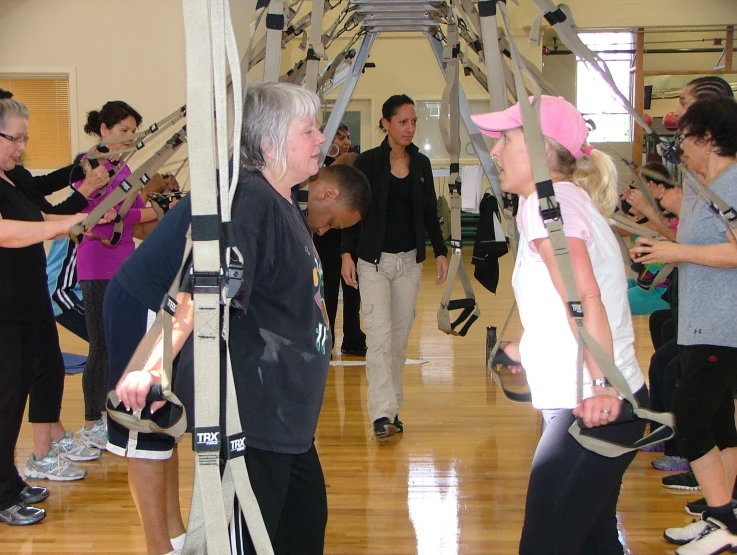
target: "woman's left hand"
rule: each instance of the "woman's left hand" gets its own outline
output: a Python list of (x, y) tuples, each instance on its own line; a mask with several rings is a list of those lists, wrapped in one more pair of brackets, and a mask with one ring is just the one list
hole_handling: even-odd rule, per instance
[(679, 262), (680, 245), (672, 241), (656, 240), (643, 237), (639, 237), (636, 242), (635, 246), (630, 249), (630, 256), (634, 262), (645, 263), (675, 263)]
[(437, 274), (435, 284), (440, 285), (444, 283), (446, 279), (448, 274), (449, 263), (447, 257), (443, 255), (436, 257), (436, 266)]
[(604, 390), (595, 391), (594, 395), (581, 401), (572, 411), (575, 417), (582, 418), (586, 426), (590, 428), (608, 424), (616, 420), (620, 413), (622, 404), (613, 388), (608, 388)]

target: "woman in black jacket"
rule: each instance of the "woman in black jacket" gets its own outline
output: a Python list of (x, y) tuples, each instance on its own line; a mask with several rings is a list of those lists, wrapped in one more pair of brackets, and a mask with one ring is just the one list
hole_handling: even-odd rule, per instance
[[(426, 234), (430, 237), (436, 260), (436, 285), (442, 284), (447, 277), (448, 267), (447, 251), (436, 214), (437, 202), (430, 161), (412, 142), (416, 130), (417, 118), (413, 100), (405, 95), (394, 95), (384, 103), (379, 128), (388, 135), (380, 146), (360, 154), (354, 165), (368, 177), (372, 190), (369, 213), (359, 225), (342, 231), (342, 276), (348, 285), (356, 288), (361, 281), (362, 316), (367, 337), (368, 408), (376, 438), (386, 438), (403, 431), (403, 425), (397, 416), (403, 401), (402, 386), (408, 339), (414, 319), (425, 251)], [(353, 263), (352, 254), (359, 256), (357, 265)]]

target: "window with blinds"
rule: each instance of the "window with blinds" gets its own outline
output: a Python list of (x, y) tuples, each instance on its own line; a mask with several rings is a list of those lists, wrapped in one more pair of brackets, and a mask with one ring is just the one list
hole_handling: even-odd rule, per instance
[(30, 138), (23, 159), (23, 165), (29, 169), (54, 169), (68, 165), (72, 158), (71, 143), (69, 81), (67, 75), (47, 75), (33, 76), (0, 74), (0, 88), (11, 91), (16, 99), (20, 100), (28, 106), (30, 114), (28, 134)]

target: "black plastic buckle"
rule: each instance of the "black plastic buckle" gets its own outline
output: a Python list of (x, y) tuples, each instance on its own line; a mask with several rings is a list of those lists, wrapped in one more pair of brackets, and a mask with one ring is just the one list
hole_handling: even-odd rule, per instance
[(220, 272), (203, 272), (193, 271), (192, 275), (193, 277), (193, 288), (195, 293), (219, 293), (220, 289)]
[(243, 264), (231, 262), (230, 266), (228, 267), (226, 276), (227, 282), (226, 294), (228, 298), (232, 299), (237, 293), (241, 286), (243, 278)]
[(221, 448), (221, 436), (220, 427), (216, 426), (210, 427), (195, 427), (192, 432), (193, 451), (198, 452), (220, 452)]
[(544, 223), (560, 220), (561, 214), (560, 205), (555, 206), (547, 209), (540, 209), (540, 213), (542, 217)]
[(544, 14), (545, 18), (551, 26), (554, 26), (555, 24), (564, 22), (567, 19), (565, 13), (559, 8), (552, 12), (548, 12)]
[(266, 19), (266, 28), (272, 30), (283, 30), (284, 26), (284, 21), (285, 19), (283, 14), (267, 14)]
[(246, 446), (245, 442), (246, 436), (242, 431), (241, 433), (232, 435), (227, 437), (227, 442), (225, 448), (225, 456), (226, 460), (229, 460), (246, 455)]
[(124, 180), (119, 183), (119, 188), (123, 190), (126, 194), (127, 193), (132, 189), (132, 185), (127, 181), (129, 180)]

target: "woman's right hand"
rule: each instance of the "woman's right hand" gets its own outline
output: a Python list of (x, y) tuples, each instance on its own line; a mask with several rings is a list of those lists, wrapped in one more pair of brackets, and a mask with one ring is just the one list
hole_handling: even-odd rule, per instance
[(358, 283), (357, 279), (356, 266), (354, 261), (349, 253), (344, 253), (342, 256), (342, 263), (341, 274), (345, 283), (354, 288), (358, 290)]

